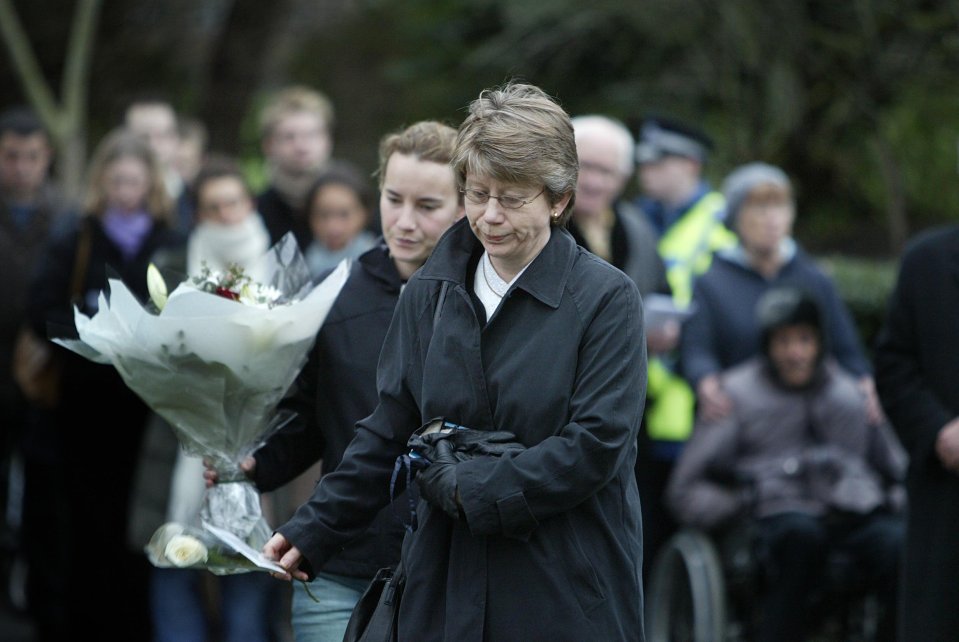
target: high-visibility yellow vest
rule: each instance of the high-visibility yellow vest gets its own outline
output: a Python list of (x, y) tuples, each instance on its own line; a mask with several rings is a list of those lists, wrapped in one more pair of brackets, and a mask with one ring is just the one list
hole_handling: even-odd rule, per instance
[(694, 277), (704, 273), (709, 268), (714, 251), (734, 246), (736, 242), (736, 235), (723, 224), (725, 202), (721, 193), (709, 191), (663, 234), (658, 244), (659, 253), (665, 264), (674, 302), (681, 307), (689, 306), (692, 296), (692, 285)]
[[(665, 264), (674, 302), (680, 307), (688, 307), (692, 298), (693, 279), (708, 269), (715, 251), (736, 245), (736, 235), (723, 225), (724, 197), (719, 192), (708, 192), (662, 235), (658, 245), (659, 252)], [(695, 408), (694, 392), (682, 377), (672, 371), (660, 357), (650, 357), (648, 364), (646, 428), (651, 440), (684, 442), (692, 432)]]

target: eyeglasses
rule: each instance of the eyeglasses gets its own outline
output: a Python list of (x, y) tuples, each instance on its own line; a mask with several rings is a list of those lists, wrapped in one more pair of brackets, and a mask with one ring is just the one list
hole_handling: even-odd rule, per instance
[(497, 200), (502, 207), (506, 209), (518, 209), (532, 202), (545, 192), (545, 186), (537, 194), (530, 198), (525, 200), (519, 197), (502, 195), (500, 196), (493, 196), (486, 192), (481, 190), (471, 189), (465, 189), (461, 190), (467, 200), (476, 204), (486, 204), (491, 199)]

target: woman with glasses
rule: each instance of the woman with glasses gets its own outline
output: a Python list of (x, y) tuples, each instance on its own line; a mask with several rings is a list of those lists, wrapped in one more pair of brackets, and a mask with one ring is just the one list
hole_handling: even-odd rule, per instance
[(463, 460), (442, 451), (414, 478), (419, 497), (416, 526), (406, 537), (402, 561), (407, 578), (398, 616), (398, 640), (643, 640), (642, 553), (639, 499), (633, 469), (645, 390), (646, 354), (638, 288), (625, 274), (579, 247), (565, 229), (574, 196), (579, 161), (568, 114), (539, 88), (518, 82), (482, 92), (459, 129), (452, 164), (465, 198), (466, 218), (452, 225), (401, 295), (378, 365), (378, 407), (362, 421), (338, 468), (320, 481), (311, 499), (267, 543), (263, 552), (289, 570), (283, 578), (309, 579), (340, 546), (362, 531), (387, 500), (395, 461), (409, 450), (408, 439), (420, 426), (438, 418), (478, 431), (509, 431), (524, 447)]

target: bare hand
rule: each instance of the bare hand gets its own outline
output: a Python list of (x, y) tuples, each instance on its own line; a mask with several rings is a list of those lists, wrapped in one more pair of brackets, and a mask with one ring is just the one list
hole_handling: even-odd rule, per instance
[(293, 578), (304, 581), (308, 581), (308, 576), (304, 571), (298, 570), (303, 558), (299, 549), (294, 546), (280, 533), (275, 533), (264, 546), (262, 550), (265, 557), (276, 562), (289, 572), (281, 574), (276, 572), (270, 573), (275, 578), (289, 581)]
[(959, 473), (959, 418), (956, 418), (945, 425), (938, 433), (935, 443), (935, 451), (944, 467), (954, 472)]
[[(203, 464), (206, 469), (203, 474), (205, 480), (205, 484), (207, 488), (214, 486), (219, 481), (219, 473), (214, 467), (213, 462), (204, 457)], [(252, 456), (247, 456), (240, 464), (240, 469), (247, 477), (252, 479), (255, 473), (256, 467), (256, 459)]]
[(733, 409), (733, 404), (731, 399), (722, 389), (721, 383), (718, 375), (712, 374), (701, 379), (697, 387), (697, 397), (700, 417), (708, 421), (716, 421), (729, 415)]
[(871, 376), (864, 376), (858, 382), (859, 388), (866, 398), (866, 403), (867, 415), (869, 422), (873, 425), (879, 425), (885, 421), (885, 417), (875, 385), (874, 380)]

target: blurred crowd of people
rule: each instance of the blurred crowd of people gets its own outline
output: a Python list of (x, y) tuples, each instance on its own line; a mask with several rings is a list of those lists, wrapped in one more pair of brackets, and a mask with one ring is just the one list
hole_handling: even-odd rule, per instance
[[(281, 640), (287, 635), (283, 587), (262, 573), (215, 577), (207, 573), (150, 568), (142, 549), (157, 526), (169, 520), (195, 521), (203, 494), (202, 464), (179, 450), (173, 431), (127, 388), (113, 368), (97, 365), (50, 342), (49, 337), (73, 337), (73, 309), (93, 316), (108, 278), (121, 278), (146, 302), (146, 266), (153, 262), (173, 274), (198, 274), (202, 261), (219, 270), (235, 263), (248, 268), (287, 232), (293, 231), (313, 273), (319, 275), (344, 258), (356, 258), (376, 241), (372, 179), (355, 166), (332, 158), (333, 109), (328, 97), (310, 88), (295, 85), (277, 92), (263, 109), (260, 134), (270, 184), (255, 193), (239, 160), (208, 148), (204, 124), (177, 111), (171, 102), (153, 95), (136, 99), (126, 108), (121, 122), (95, 145), (83, 193), (70, 200), (54, 180), (54, 142), (36, 113), (25, 107), (9, 108), (0, 119), (0, 179), (3, 261), (14, 288), (10, 306), (4, 306), (2, 401), (8, 420), (2, 459), (4, 571), (11, 603), (29, 615), (41, 640), (69, 640), (79, 630), (103, 639), (207, 640)], [(282, 519), (315, 481), (320, 465), (284, 490), (263, 499), (272, 520)], [(108, 561), (96, 552), (103, 550), (127, 551)], [(43, 380), (57, 381), (55, 388), (40, 387)]]
[[(161, 522), (196, 520), (205, 484), (217, 483), (217, 473), (181, 451), (171, 429), (128, 389), (114, 369), (91, 362), (48, 341), (71, 333), (74, 308), (92, 316), (108, 278), (120, 278), (146, 302), (149, 263), (188, 275), (209, 266), (250, 265), (285, 234), (292, 231), (317, 283), (345, 259), (351, 275), (284, 407), (297, 417), (241, 465), (260, 490), (280, 555), (315, 525), (296, 508), (330, 490), (313, 488), (348, 457), (357, 421), (381, 436), (383, 386), (376, 371), (403, 290), (445, 236), (483, 227), (471, 213), (493, 202), (505, 213), (530, 207), (541, 194), (515, 197), (507, 160), (458, 157), (457, 128), (441, 121), (424, 121), (383, 134), (375, 172), (334, 156), (334, 101), (312, 87), (292, 86), (277, 91), (259, 113), (259, 135), (268, 184), (254, 191), (239, 159), (208, 148), (204, 125), (160, 97), (132, 101), (117, 127), (95, 145), (83, 194), (69, 199), (55, 183), (53, 142), (37, 114), (22, 106), (0, 113), (0, 261), (11, 292), (0, 316), (0, 411), (6, 419), (0, 462), (2, 565), (10, 601), (33, 621), (40, 641), (72, 639), (80, 632), (104, 640), (341, 640), (352, 610), (379, 567), (397, 563), (406, 530), (395, 516), (409, 505), (405, 493), (377, 515), (368, 530), (350, 525), (351, 540), (308, 571), (309, 584), (286, 585), (261, 572), (218, 577), (202, 571), (151, 568), (142, 548)], [(878, 346), (866, 346), (833, 280), (792, 234), (802, 199), (785, 169), (751, 158), (729, 172), (717, 190), (706, 177), (714, 142), (700, 127), (653, 115), (634, 128), (603, 114), (573, 114), (569, 122), (578, 173), (566, 192), (547, 184), (547, 226), (529, 234), (561, 234), (628, 277), (647, 305), (646, 321), (632, 319), (644, 340), (645, 370), (632, 395), (642, 404), (641, 423), (625, 453), (640, 501), (621, 505), (641, 511), (642, 553), (634, 561), (647, 588), (658, 551), (681, 527), (718, 531), (743, 518), (758, 522), (769, 586), (756, 640), (803, 640), (808, 623), (797, 604), (822, 577), (828, 550), (841, 547), (874, 570), (888, 639), (936, 639), (956, 618), (949, 572), (959, 561), (949, 546), (955, 527), (959, 442), (948, 321), (954, 310), (930, 289), (949, 275), (958, 240), (944, 237), (941, 260), (923, 252), (935, 239), (911, 249)], [(481, 260), (467, 269), (477, 279), (472, 301), (491, 339), (511, 289), (537, 278), (534, 253), (507, 275), (491, 237)], [(536, 396), (566, 376), (545, 367)], [(498, 403), (524, 405), (519, 392), (498, 389)], [(903, 593), (912, 606), (908, 619), (897, 618)], [(555, 336), (553, 358), (563, 359), (563, 336)], [(484, 352), (485, 368), (509, 355)], [(935, 568), (936, 589), (919, 588)], [(629, 330), (596, 312), (616, 333)], [(501, 506), (502, 511), (530, 511), (526, 504)]]

